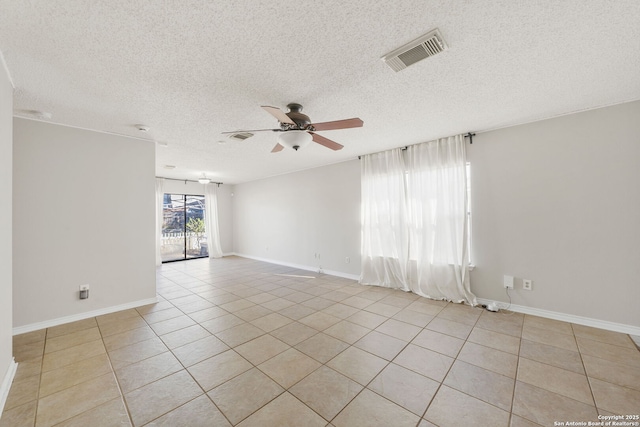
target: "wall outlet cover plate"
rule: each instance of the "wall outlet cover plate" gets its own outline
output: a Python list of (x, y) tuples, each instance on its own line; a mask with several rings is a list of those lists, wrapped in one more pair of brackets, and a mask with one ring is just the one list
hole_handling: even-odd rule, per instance
[(514, 276), (504, 275), (504, 277), (503, 284), (505, 288), (508, 288), (513, 289), (514, 287)]

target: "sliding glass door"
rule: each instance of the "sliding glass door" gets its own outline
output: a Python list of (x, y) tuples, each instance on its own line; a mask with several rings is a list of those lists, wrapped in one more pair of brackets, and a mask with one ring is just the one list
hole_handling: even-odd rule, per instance
[(205, 203), (204, 196), (177, 194), (164, 194), (163, 213), (162, 243), (161, 247), (162, 261), (165, 262), (204, 257), (208, 256), (204, 217), (205, 211)]

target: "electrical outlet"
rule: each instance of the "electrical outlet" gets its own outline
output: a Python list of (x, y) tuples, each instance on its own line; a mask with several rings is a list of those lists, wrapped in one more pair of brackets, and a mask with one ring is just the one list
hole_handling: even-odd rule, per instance
[(89, 297), (89, 288), (90, 288), (88, 284), (84, 285), (80, 285), (79, 288), (79, 299), (88, 299)]
[(345, 261), (347, 264), (350, 263), (350, 257), (346, 257), (345, 260)]
[(505, 288), (513, 289), (514, 287), (514, 276), (504, 275), (504, 279), (503, 284)]
[(528, 279), (523, 279), (523, 289), (531, 291), (532, 289), (532, 280)]

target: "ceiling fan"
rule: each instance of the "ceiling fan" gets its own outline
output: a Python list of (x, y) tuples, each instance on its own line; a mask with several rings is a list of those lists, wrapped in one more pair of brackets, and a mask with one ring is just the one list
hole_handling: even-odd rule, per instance
[(359, 127), (363, 127), (363, 122), (360, 118), (355, 118), (326, 122), (316, 123), (312, 123), (309, 117), (302, 113), (302, 105), (295, 103), (291, 103), (287, 105), (289, 112), (285, 113), (277, 107), (267, 106), (261, 106), (264, 110), (276, 118), (279, 122), (280, 128), (274, 129), (267, 129), (249, 130), (230, 132), (223, 132), (223, 134), (230, 134), (242, 132), (246, 132), (251, 133), (256, 132), (267, 131), (280, 132), (278, 142), (271, 152), (273, 153), (281, 151), (286, 147), (292, 148), (296, 151), (312, 141), (324, 146), (333, 150), (340, 150), (344, 146), (314, 132), (321, 131), (343, 129)]

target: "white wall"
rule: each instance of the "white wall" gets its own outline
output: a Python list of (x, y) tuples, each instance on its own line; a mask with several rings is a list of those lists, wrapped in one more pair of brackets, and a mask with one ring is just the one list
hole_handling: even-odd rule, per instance
[[(233, 209), (234, 251), (242, 255), (316, 269), (320, 267), (325, 271), (350, 275), (360, 275), (360, 166), (358, 160), (347, 162), (237, 185), (233, 189)], [(346, 257), (350, 257), (350, 263), (346, 263)], [(315, 255), (320, 254), (319, 260)]]
[[(232, 186), (223, 184), (218, 187), (218, 205), (219, 227), (221, 243), (221, 247), (223, 254), (229, 254), (233, 252), (233, 221), (231, 197)], [(181, 181), (165, 179), (164, 184), (164, 192), (166, 193), (196, 195), (204, 195), (205, 191), (205, 186), (196, 182), (186, 181)]]
[[(512, 299), (515, 304), (632, 325), (640, 326), (640, 179), (640, 101), (479, 134), (468, 150), (472, 176), (473, 262), (477, 267), (471, 275), (473, 291), (480, 297), (507, 302), (502, 282), (504, 273), (518, 277)], [(522, 278), (533, 279), (533, 292), (522, 290)]]
[[(155, 297), (155, 225), (152, 219), (155, 215), (154, 146), (151, 142), (17, 118), (14, 122), (13, 183), (13, 327), (20, 327), (139, 301)], [(91, 287), (89, 300), (78, 300), (78, 287), (87, 283)]]
[(221, 243), (221, 247), (223, 254), (230, 254), (234, 252), (233, 245), (234, 238), (233, 233), (233, 213), (232, 198), (233, 186), (227, 185), (221, 185), (218, 189), (218, 206), (219, 228)]
[[(12, 137), (13, 89), (5, 69), (1, 51), (0, 53), (0, 193), (3, 199), (0, 205), (0, 385), (8, 378), (9, 368), (12, 363)], [(2, 409), (3, 403), (1, 400), (4, 390), (0, 387), (0, 413)]]

